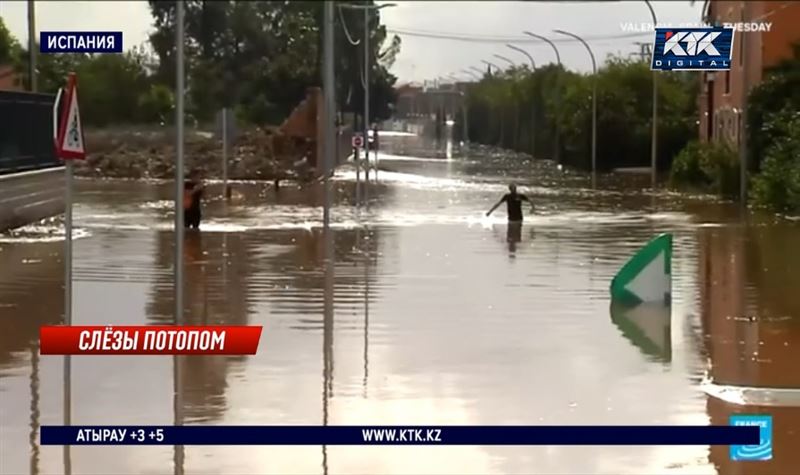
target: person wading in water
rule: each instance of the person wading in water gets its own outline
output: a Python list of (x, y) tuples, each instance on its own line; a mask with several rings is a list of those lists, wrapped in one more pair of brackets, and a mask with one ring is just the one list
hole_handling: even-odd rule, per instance
[(199, 229), (201, 218), (201, 201), (203, 194), (204, 188), (199, 176), (199, 171), (193, 170), (189, 175), (188, 179), (184, 184), (184, 223), (185, 227), (190, 228)]
[(523, 220), (522, 201), (530, 202), (532, 213), (534, 210), (534, 206), (532, 201), (524, 194), (517, 193), (515, 184), (509, 184), (509, 193), (505, 194), (486, 214), (487, 217), (491, 215), (504, 201), (507, 206), (508, 223), (516, 223), (521, 224)]

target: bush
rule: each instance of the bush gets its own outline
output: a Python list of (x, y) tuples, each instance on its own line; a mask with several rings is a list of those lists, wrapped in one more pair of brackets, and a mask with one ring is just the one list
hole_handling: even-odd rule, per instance
[(776, 211), (791, 213), (800, 213), (800, 114), (788, 108), (774, 116), (770, 124), (770, 128), (775, 131), (773, 144), (766, 149), (760, 173), (753, 179), (753, 201), (758, 205), (770, 208)]
[(673, 162), (670, 172), (670, 183), (673, 187), (697, 189), (712, 192), (726, 196), (733, 196), (738, 192), (739, 178), (739, 165), (736, 152), (726, 143), (692, 141), (678, 153)]

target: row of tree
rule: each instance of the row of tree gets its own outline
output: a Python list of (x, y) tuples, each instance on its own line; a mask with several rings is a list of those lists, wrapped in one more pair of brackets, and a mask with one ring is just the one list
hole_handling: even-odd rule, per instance
[[(189, 0), (185, 4), (186, 111), (198, 122), (212, 121), (216, 111), (225, 106), (235, 108), (239, 119), (258, 124), (279, 124), (305, 96), (308, 87), (321, 86), (323, 2), (299, 1)], [(98, 126), (117, 124), (168, 122), (173, 121), (174, 91), (176, 71), (175, 2), (149, 0), (155, 27), (147, 43), (122, 54), (57, 54), (37, 55), (38, 91), (52, 93), (63, 85), (67, 74), (72, 70), (78, 74), (81, 91), (82, 115), (86, 123)], [(337, 98), (342, 112), (360, 112), (363, 108), (363, 44), (351, 44), (364, 36), (364, 10), (337, 9), (335, 35)], [(391, 114), (396, 78), (388, 71), (400, 49), (399, 37), (389, 38), (376, 10), (369, 10), (370, 55), (373, 59), (370, 76), (371, 114), (377, 121), (386, 118)], [(28, 84), (28, 52), (8, 31), (0, 19), (0, 64), (13, 64)], [(371, 6), (373, 0), (353, 2)]]
[[(525, 66), (501, 71), (487, 71), (481, 81), (470, 87), (467, 94), (468, 130), (470, 140), (529, 153), (538, 158), (559, 159), (562, 163), (584, 169), (591, 168), (592, 95), (595, 84), (597, 89), (597, 165), (600, 170), (622, 167), (649, 166), (651, 161), (652, 95), (653, 74), (647, 63), (609, 56), (596, 74), (579, 74), (552, 64), (531, 70)], [(659, 73), (658, 165), (660, 169), (668, 169), (672, 158), (697, 132), (697, 81), (695, 76), (682, 72)]]

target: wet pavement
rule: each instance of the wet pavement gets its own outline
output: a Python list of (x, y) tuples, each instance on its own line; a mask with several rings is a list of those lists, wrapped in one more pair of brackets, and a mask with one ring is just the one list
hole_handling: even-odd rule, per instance
[[(566, 175), (549, 164), (480, 149), (464, 153), (457, 145), (427, 146), (414, 138), (381, 139), (393, 147), (380, 157), (379, 183), (369, 186), (370, 207), (354, 208), (354, 172), (344, 169), (335, 177), (331, 231), (321, 229), (324, 194), (319, 187), (273, 189), (269, 184), (239, 183), (228, 205), (212, 187), (201, 232), (186, 236), (186, 324), (245, 324), (265, 326), (257, 356), (243, 357), (72, 357), (72, 422), (79, 424), (450, 424), (726, 424), (730, 414), (765, 412), (774, 416), (774, 460), (743, 464), (729, 461), (728, 447), (182, 447), (72, 447), (69, 452), (70, 473), (174, 473), (176, 457), (184, 473), (638, 473), (791, 474), (800, 466), (800, 396), (739, 391), (731, 386), (800, 387), (800, 301), (794, 293), (800, 286), (800, 222), (751, 214), (744, 222), (736, 206), (704, 198), (641, 191), (628, 177), (603, 177), (596, 192), (585, 177)], [(61, 228), (53, 221), (0, 239), (0, 473), (66, 473), (62, 447), (38, 446), (38, 426), (62, 423), (63, 357), (37, 356), (37, 326), (59, 322), (64, 312)], [(162, 183), (79, 181), (75, 214), (73, 324), (157, 324), (173, 322), (173, 251), (171, 185)], [(637, 248), (659, 232), (674, 232), (672, 312), (646, 307), (627, 312), (610, 306), (608, 287), (617, 270)], [(508, 229), (502, 207), (490, 219), (483, 216), (513, 179), (538, 207), (521, 229)]]

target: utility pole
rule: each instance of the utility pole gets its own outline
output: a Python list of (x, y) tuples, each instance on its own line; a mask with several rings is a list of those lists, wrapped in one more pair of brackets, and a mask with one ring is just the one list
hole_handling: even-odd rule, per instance
[(369, 143), (369, 132), (370, 128), (369, 119), (369, 71), (370, 67), (369, 40), (369, 10), (365, 8), (364, 11), (364, 96), (364, 146), (366, 163), (365, 176), (365, 203), (368, 199), (369, 177), (369, 170), (370, 166), (369, 155), (370, 148)]
[(29, 71), (29, 86), (31, 92), (37, 92), (37, 87), (36, 43), (35, 22), (35, 11), (34, 0), (28, 0), (27, 5), (28, 27)]
[(749, 87), (749, 80), (747, 66), (748, 62), (747, 37), (747, 33), (741, 34), (740, 46), (742, 49), (742, 62), (741, 66), (742, 72), (742, 99), (740, 115), (741, 124), (739, 128), (739, 135), (740, 139), (739, 144), (740, 166), (740, 195), (741, 205), (743, 210), (747, 210), (747, 199), (748, 185), (747, 181), (748, 169), (748, 162), (747, 149), (748, 145), (747, 124), (747, 118)]
[[(652, 189), (655, 190), (657, 185), (657, 142), (658, 120), (658, 83), (657, 79), (658, 71), (653, 71), (652, 94), (652, 127), (651, 150), (651, 171)], [(651, 14), (653, 23), (655, 29), (657, 26), (657, 17), (649, 0), (644, 0)]]
[[(333, 127), (333, 113), (335, 106), (334, 45), (334, 1), (325, 1), (324, 6), (323, 70), (324, 118), (323, 154), (324, 168), (324, 187), (325, 203), (323, 209), (323, 220), (325, 232), (329, 232), (331, 199), (331, 177), (334, 167), (333, 162), (334, 158), (333, 147), (336, 146)], [(329, 259), (330, 255), (325, 257)]]
[(556, 118), (555, 122), (554, 151), (554, 160), (557, 164), (561, 164), (560, 157), (560, 152), (561, 148), (560, 141), (560, 120), (562, 93), (561, 89), (562, 85), (561, 78), (562, 74), (562, 65), (559, 50), (553, 42), (547, 38), (537, 34), (525, 30), (524, 34), (541, 40), (549, 44), (555, 53), (557, 62), (559, 66), (556, 77), (556, 92), (555, 99), (556, 105), (555, 112)]

